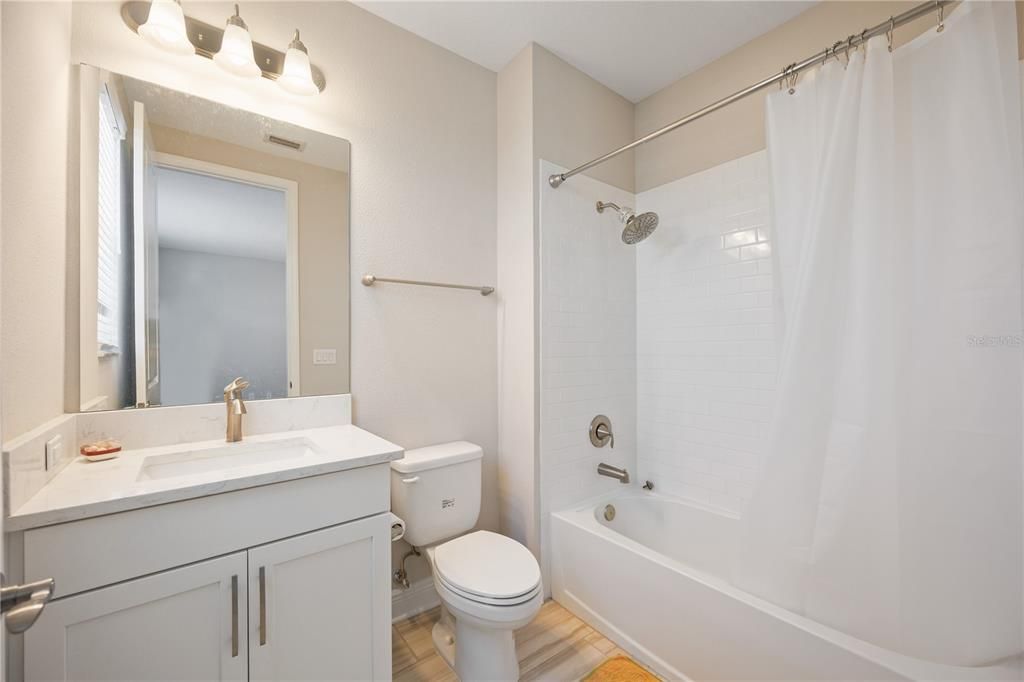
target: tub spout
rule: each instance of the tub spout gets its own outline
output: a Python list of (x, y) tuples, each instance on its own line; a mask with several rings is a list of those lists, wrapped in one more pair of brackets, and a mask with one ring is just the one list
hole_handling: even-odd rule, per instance
[(627, 484), (630, 482), (628, 471), (626, 469), (617, 467), (604, 463), (600, 463), (597, 468), (598, 475), (614, 478), (620, 481), (620, 483)]

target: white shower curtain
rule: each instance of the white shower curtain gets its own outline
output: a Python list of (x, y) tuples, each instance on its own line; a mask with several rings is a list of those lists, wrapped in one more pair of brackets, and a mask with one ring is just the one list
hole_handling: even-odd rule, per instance
[(1022, 233), (1024, 229), (1024, 167), (1013, 3), (964, 3), (946, 20), (944, 33), (932, 30), (891, 54), (883, 36), (850, 55), (849, 65), (834, 59), (796, 84), (795, 95), (782, 90), (767, 98), (767, 134), (771, 170), (780, 362), (776, 412), (757, 487), (746, 515), (747, 534), (736, 565), (735, 582), (749, 591), (857, 637), (909, 655), (952, 664), (977, 665), (1016, 653), (1021, 649), (1022, 435)]

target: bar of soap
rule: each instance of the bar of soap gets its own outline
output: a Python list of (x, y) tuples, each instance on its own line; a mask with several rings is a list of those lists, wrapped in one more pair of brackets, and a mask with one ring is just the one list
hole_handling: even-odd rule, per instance
[(122, 448), (121, 442), (114, 440), (102, 440), (80, 446), (80, 453), (90, 461), (100, 461), (117, 457)]

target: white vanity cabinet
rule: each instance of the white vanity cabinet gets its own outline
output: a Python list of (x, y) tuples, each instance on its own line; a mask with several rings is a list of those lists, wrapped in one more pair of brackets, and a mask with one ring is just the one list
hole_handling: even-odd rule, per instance
[(390, 644), (384, 649), (380, 631), (390, 632), (389, 611), (390, 589), (373, 589), (389, 579), (390, 555), (390, 522), (374, 517), (276, 542), (249, 551), (249, 680), (361, 680), (380, 679), (381, 671), (390, 670)]
[(186, 681), (247, 680), (246, 608), (246, 553), (238, 553), (66, 598), (49, 604), (36, 624), (25, 635), (25, 675), (27, 680), (144, 680), (158, 678)]
[(17, 534), (13, 548), (26, 572), (56, 576), (56, 597), (26, 634), (9, 640), (10, 661), (21, 661), (9, 670), (11, 680), (290, 680), (300, 679), (389, 680), (391, 675), (390, 580), (390, 530), (387, 463), (33, 529)]

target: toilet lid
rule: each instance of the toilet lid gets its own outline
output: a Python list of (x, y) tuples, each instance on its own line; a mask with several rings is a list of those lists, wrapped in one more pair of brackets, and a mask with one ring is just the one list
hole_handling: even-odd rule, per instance
[(443, 543), (434, 550), (434, 566), (439, 575), (447, 584), (461, 592), (486, 598), (507, 599), (521, 596), (534, 590), (540, 582), (540, 571), (537, 561), (527, 548), (510, 538), (488, 531), (478, 531)]

